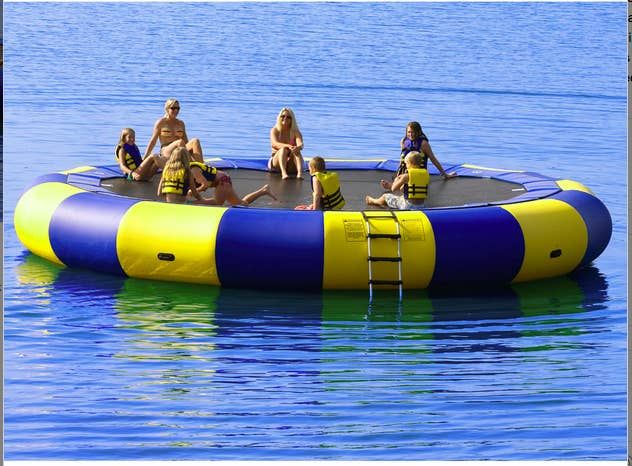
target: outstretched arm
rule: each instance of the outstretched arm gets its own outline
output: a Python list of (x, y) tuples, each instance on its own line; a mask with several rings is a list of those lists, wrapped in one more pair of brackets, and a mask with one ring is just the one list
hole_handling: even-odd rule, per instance
[(159, 127), (162, 119), (158, 119), (160, 120), (157, 120), (154, 126), (152, 135), (150, 140), (147, 145), (145, 153), (143, 158), (147, 157), (151, 154), (154, 147), (158, 139), (159, 135)]
[(400, 191), (403, 186), (407, 183), (409, 178), (408, 173), (406, 173), (396, 177), (392, 183), (385, 180), (381, 180), (380, 183), (383, 189), (390, 190), (391, 192), (395, 192)]
[(162, 194), (163, 180), (162, 176), (158, 185), (157, 192), (157, 197), (160, 197)]
[(193, 197), (199, 201), (201, 201), (202, 197), (199, 193), (196, 187), (195, 179), (192, 173), (190, 173), (189, 176), (189, 184), (191, 193)]
[(312, 210), (322, 210), (322, 203), (323, 189), (321, 184), (315, 176), (312, 179), (313, 197)]
[(444, 170), (441, 164), (435, 156), (429, 143), (426, 139), (422, 143), (422, 149), (423, 151), (437, 168), (445, 180), (458, 176), (454, 172), (448, 173)]

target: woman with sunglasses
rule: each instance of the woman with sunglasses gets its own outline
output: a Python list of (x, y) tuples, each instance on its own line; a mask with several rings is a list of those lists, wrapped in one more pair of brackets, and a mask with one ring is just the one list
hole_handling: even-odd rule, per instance
[(160, 156), (155, 158), (161, 169), (169, 159), (173, 150), (178, 147), (187, 147), (193, 161), (203, 162), (203, 155), (200, 141), (196, 138), (189, 140), (187, 136), (184, 122), (177, 118), (180, 108), (180, 103), (175, 99), (168, 99), (164, 104), (165, 115), (158, 119), (154, 126), (152, 136), (147, 146), (145, 153), (145, 157), (151, 154), (156, 142), (160, 141), (161, 146), (160, 151)]
[(275, 126), (270, 129), (270, 140), (272, 152), (268, 165), (269, 171), (280, 171), (283, 179), (288, 179), (290, 174), (296, 174), (296, 179), (302, 179), (303, 166), (304, 162), (301, 152), (303, 145), (302, 135), (300, 131), (293, 111), (290, 108), (286, 107), (279, 112)]

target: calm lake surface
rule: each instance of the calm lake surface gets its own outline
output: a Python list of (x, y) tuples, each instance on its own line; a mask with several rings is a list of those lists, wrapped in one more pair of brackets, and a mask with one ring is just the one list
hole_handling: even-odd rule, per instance
[[(4, 452), (7, 460), (517, 460), (626, 460), (627, 183), (626, 178), (626, 3), (398, 3), (36, 4), (10, 3), (4, 6)], [(167, 97), (178, 97), (190, 137), (200, 137), (207, 157), (268, 155), (268, 133), (282, 105), (294, 108), (306, 142), (304, 154), (343, 158), (395, 157), (407, 121), (420, 121), (443, 165), (462, 163), (531, 171), (577, 180), (589, 186), (611, 211), (614, 229), (610, 245), (591, 267), (571, 276), (499, 289), (408, 292), (399, 304), (394, 293), (379, 293), (372, 305), (364, 292), (280, 293), (235, 290), (128, 279), (57, 267), (24, 251), (13, 230), (13, 211), (23, 188), (36, 176), (81, 165), (113, 163), (113, 149), (122, 127), (134, 127), (142, 151)]]

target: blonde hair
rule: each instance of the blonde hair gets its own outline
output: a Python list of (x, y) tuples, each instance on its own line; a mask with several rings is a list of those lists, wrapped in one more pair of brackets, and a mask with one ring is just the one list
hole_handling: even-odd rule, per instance
[(312, 169), (317, 172), (324, 172), (326, 169), (325, 161), (322, 157), (318, 156), (314, 156), (310, 161), (309, 164)]
[(123, 128), (120, 135), (118, 145), (122, 145), (121, 146), (125, 143), (124, 139), (126, 135), (131, 134), (135, 136), (135, 131), (131, 128)]
[(405, 160), (412, 164), (413, 166), (417, 167), (421, 167), (423, 163), (423, 157), (421, 153), (420, 152), (412, 151), (406, 155)]
[(164, 107), (166, 117), (170, 113), (168, 112), (169, 108), (170, 107), (175, 104), (179, 104), (177, 105), (180, 106), (180, 104), (178, 100), (173, 98), (171, 98), (166, 100)]
[(190, 175), (190, 158), (189, 151), (184, 147), (177, 147), (172, 152), (163, 170), (162, 176), (166, 179), (171, 179), (176, 178), (181, 171), (184, 171), (184, 180), (188, 179)]
[(295, 115), (291, 108), (287, 107), (283, 107), (280, 111), (277, 116), (275, 127), (280, 132), (282, 127), (281, 124), (281, 117), (284, 112), (288, 114), (291, 118), (290, 135), (294, 134), (299, 131), (298, 123), (297, 123)]

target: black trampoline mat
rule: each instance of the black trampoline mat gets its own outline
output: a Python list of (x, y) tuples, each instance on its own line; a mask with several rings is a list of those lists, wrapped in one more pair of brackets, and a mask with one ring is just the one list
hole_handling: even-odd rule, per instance
[[(426, 207), (443, 207), (482, 203), (505, 201), (524, 193), (525, 189), (522, 185), (493, 179), (461, 176), (446, 181), (438, 176), (431, 176)], [(258, 207), (292, 209), (299, 204), (311, 204), (311, 181), (308, 173), (302, 181), (294, 178), (282, 180), (280, 174), (248, 169), (221, 169), (232, 177), (234, 190), (242, 197), (268, 183), (278, 199), (277, 202), (266, 196), (255, 201), (252, 205)], [(380, 179), (392, 180), (393, 172), (374, 170), (337, 170), (346, 204), (343, 210), (357, 211), (369, 209), (364, 200), (366, 195), (378, 197), (384, 192), (379, 183)], [(156, 174), (150, 182), (129, 181), (123, 178), (111, 178), (102, 180), (101, 186), (117, 194), (129, 197), (150, 200), (159, 200), (156, 190), (161, 176)], [(202, 197), (212, 197), (214, 189), (210, 188), (202, 193)]]

